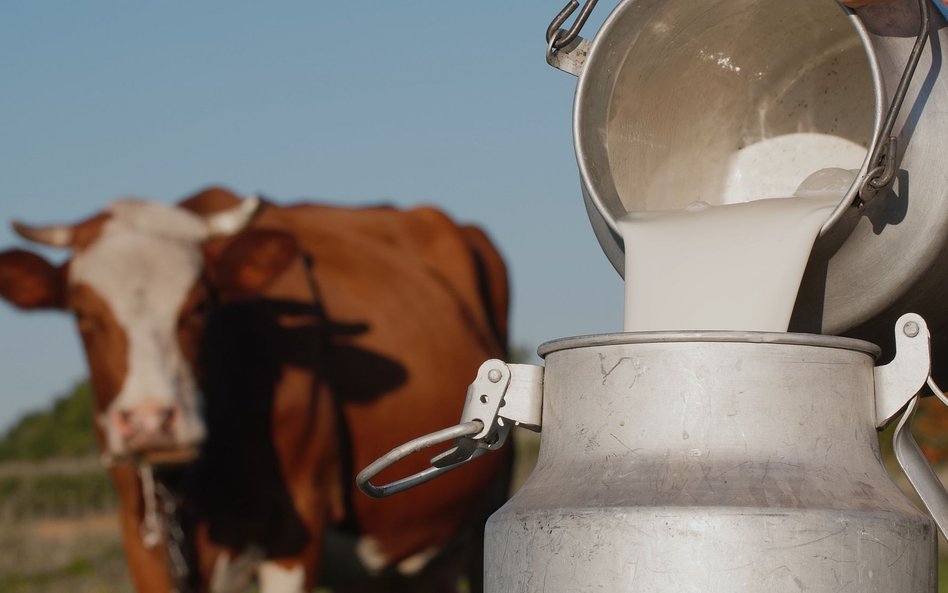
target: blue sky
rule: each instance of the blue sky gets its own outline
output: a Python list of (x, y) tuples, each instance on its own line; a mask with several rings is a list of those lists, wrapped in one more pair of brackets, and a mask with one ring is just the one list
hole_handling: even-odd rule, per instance
[[(42, 2), (0, 3), (0, 248), (25, 245), (10, 233), (7, 221), (70, 222), (93, 213), (113, 199), (130, 195), (171, 202), (209, 184), (224, 184), (242, 193), (260, 192), (279, 203), (304, 199), (348, 205), (380, 204), (436, 204), (458, 219), (486, 227), (507, 258), (513, 281), (513, 342), (533, 349), (544, 340), (570, 335), (621, 330), (622, 284), (597, 245), (583, 209), (570, 132), (574, 78), (545, 65), (543, 31), (563, 3), (559, 0), (349, 2)], [(0, 428), (24, 411), (42, 406), (86, 373), (73, 321), (63, 313), (21, 313), (0, 303)], [(609, 7), (603, 6), (587, 27), (593, 32)], [(55, 260), (66, 254), (46, 251)]]

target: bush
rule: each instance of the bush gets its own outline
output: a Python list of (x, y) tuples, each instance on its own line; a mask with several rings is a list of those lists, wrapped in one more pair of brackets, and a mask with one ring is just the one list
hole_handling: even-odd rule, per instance
[(25, 461), (37, 461), (53, 457), (73, 457), (93, 454), (98, 450), (93, 425), (93, 394), (90, 386), (86, 381), (77, 385), (68, 393), (58, 398), (54, 403), (51, 410), (32, 413), (25, 416), (6, 433), (0, 441), (0, 462), (20, 460)]

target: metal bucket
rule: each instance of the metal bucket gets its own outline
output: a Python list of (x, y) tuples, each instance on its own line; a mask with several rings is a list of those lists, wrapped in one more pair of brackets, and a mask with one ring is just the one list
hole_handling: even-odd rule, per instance
[(854, 590), (863, 593), (933, 593), (936, 588), (936, 533), (933, 521), (905, 498), (883, 469), (878, 444), (873, 362), (877, 347), (859, 340), (798, 334), (623, 334), (561, 340), (541, 347), (546, 360), (542, 416), (543, 430), (538, 465), (521, 490), (489, 520), (486, 530), (485, 586), (486, 593), (575, 593), (588, 591), (672, 593), (740, 593)]
[[(921, 19), (918, 0), (899, 0), (853, 13), (830, 0), (710, 0), (696, 4), (691, 0), (624, 0), (614, 10), (591, 43), (578, 38), (555, 51), (558, 22), (550, 30), (550, 63), (579, 76), (574, 108), (574, 140), (587, 210), (600, 244), (620, 275), (623, 271), (623, 242), (616, 223), (626, 212), (676, 208), (697, 200), (720, 204), (725, 193), (735, 199), (788, 196), (815, 169), (837, 167), (860, 170), (855, 183), (823, 229), (801, 290), (792, 331), (854, 335), (890, 346), (888, 328), (903, 311), (921, 312), (937, 328), (948, 322), (948, 288), (942, 263), (948, 254), (948, 180), (943, 162), (948, 140), (948, 79), (939, 74), (948, 43), (942, 15), (931, 15), (931, 45), (922, 52)], [(850, 150), (832, 162), (816, 162), (805, 152), (771, 153), (759, 169), (734, 170), (735, 155), (778, 137), (802, 133), (819, 134), (865, 148), (855, 156)], [(900, 110), (899, 84), (915, 51), (920, 60), (917, 74), (906, 78), (904, 108)], [(893, 168), (894, 186), (878, 177), (885, 167)], [(890, 133), (897, 138), (897, 151), (888, 143)]]

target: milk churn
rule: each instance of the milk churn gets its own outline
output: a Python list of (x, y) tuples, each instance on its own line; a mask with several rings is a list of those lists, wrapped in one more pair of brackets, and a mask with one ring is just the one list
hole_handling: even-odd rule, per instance
[[(903, 337), (904, 348), (890, 367), (873, 368), (876, 346), (852, 339), (798, 334), (622, 334), (560, 340), (541, 347), (545, 360), (541, 450), (537, 468), (514, 498), (490, 519), (485, 536), (487, 591), (740, 593), (853, 590), (863, 592), (934, 592), (936, 533), (930, 519), (904, 497), (881, 466), (876, 429), (903, 406), (927, 378), (927, 349), (922, 320), (913, 316), (902, 319), (921, 328), (914, 338)], [(948, 500), (937, 481), (931, 483), (933, 505), (940, 513)], [(902, 425), (899, 448), (921, 460)], [(899, 375), (898, 388), (885, 377)]]
[[(594, 2), (586, 2), (573, 26), (560, 30), (580, 4), (572, 1), (548, 29), (548, 62), (580, 76), (574, 116), (575, 140), (587, 210), (603, 249), (621, 273), (622, 243), (615, 222), (628, 211), (677, 207), (676, 199), (713, 201), (725, 183), (737, 192), (780, 191), (821, 166), (792, 151), (767, 155), (782, 162), (763, 179), (754, 170), (728, 171), (734, 153), (765, 139), (793, 133), (836, 135), (865, 149), (856, 161), (832, 165), (859, 170), (852, 188), (823, 229), (817, 255), (811, 259), (810, 289), (796, 306), (818, 316), (810, 332), (634, 332), (560, 339), (540, 346), (544, 366), (485, 361), (470, 387), (459, 424), (403, 445), (363, 470), (356, 482), (370, 496), (394, 495), (503, 446), (514, 426), (542, 432), (538, 465), (521, 489), (487, 522), (484, 584), (487, 592), (740, 593), (853, 590), (865, 593), (934, 593), (936, 586), (937, 530), (948, 531), (948, 494), (922, 455), (909, 430), (919, 396), (931, 394), (948, 403), (931, 374), (930, 331), (923, 315), (906, 312), (911, 305), (948, 322), (932, 297), (941, 285), (929, 276), (948, 245), (938, 227), (948, 222), (948, 180), (936, 159), (948, 121), (943, 115), (948, 89), (940, 76), (945, 21), (931, 15), (926, 1), (913, 4), (915, 33), (907, 33), (900, 13), (877, 10), (859, 16), (825, 0), (623, 0), (590, 44), (577, 35)], [(426, 470), (383, 486), (371, 480), (406, 456), (444, 442), (454, 442)], [(893, 483), (881, 461), (877, 431), (893, 423), (896, 460), (922, 501), (918, 508)], [(865, 331), (887, 346), (888, 356), (871, 341), (825, 334)], [(935, 30), (928, 54), (923, 51), (929, 29)]]

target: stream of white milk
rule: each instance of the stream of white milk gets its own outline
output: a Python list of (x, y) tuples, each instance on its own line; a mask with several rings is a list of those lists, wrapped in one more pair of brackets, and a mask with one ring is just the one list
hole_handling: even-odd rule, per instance
[[(733, 203), (747, 198), (727, 188), (719, 206), (697, 201), (684, 210), (632, 212), (618, 222), (625, 244), (625, 331), (721, 330), (787, 332), (802, 276), (819, 230), (851, 187), (858, 171), (832, 167), (819, 170), (807, 177), (792, 196)], [(836, 164), (842, 158), (837, 143), (809, 141), (802, 147), (808, 161)], [(866, 149), (853, 144), (846, 147), (845, 163), (861, 162)], [(760, 158), (752, 153), (753, 167), (781, 161)]]

